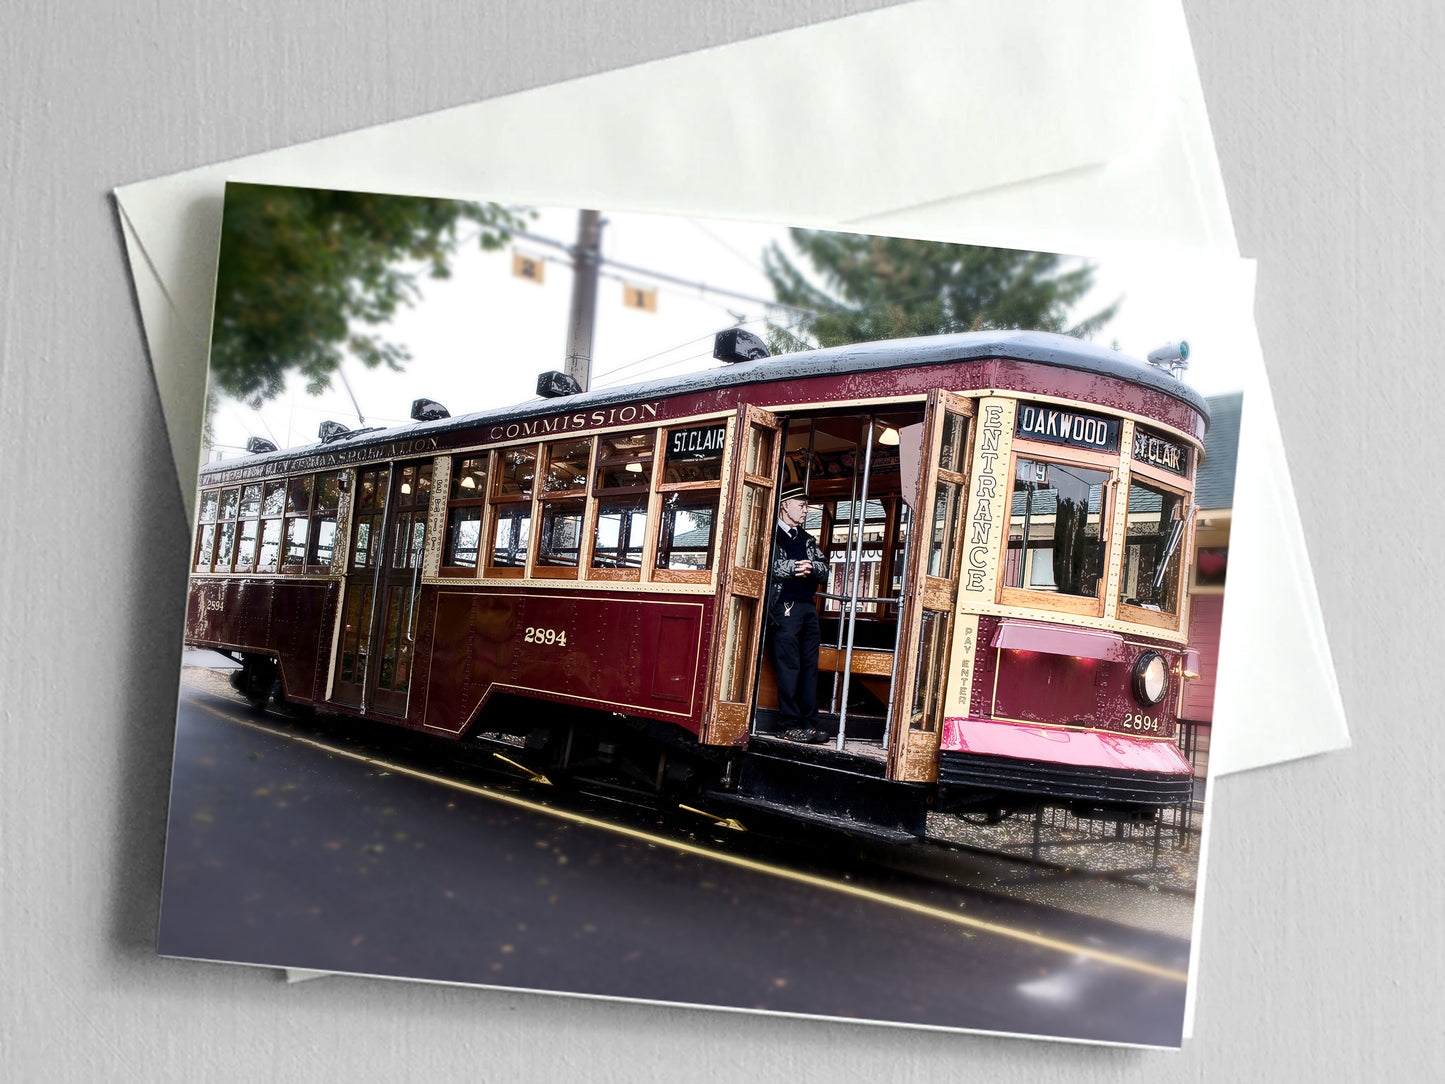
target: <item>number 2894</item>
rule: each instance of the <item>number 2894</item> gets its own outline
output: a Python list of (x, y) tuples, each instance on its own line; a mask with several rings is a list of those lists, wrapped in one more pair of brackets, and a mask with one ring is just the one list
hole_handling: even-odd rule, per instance
[(524, 643), (566, 646), (566, 631), (551, 628), (533, 627), (527, 627), (525, 631)]

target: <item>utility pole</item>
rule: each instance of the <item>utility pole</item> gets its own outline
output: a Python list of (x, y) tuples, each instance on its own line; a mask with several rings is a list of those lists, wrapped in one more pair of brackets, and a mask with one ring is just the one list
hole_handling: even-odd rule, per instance
[(589, 388), (600, 256), (600, 238), (602, 223), (599, 210), (583, 210), (579, 212), (577, 242), (573, 249), (574, 279), (568, 335), (568, 345), (564, 371), (577, 381), (583, 391)]

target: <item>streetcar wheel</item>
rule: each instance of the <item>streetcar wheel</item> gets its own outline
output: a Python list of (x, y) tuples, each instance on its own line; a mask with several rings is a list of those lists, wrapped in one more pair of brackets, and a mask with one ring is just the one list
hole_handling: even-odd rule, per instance
[(248, 655), (243, 656), (241, 669), (232, 673), (230, 681), (233, 688), (246, 699), (254, 711), (262, 711), (274, 694), (279, 697), (281, 689), (279, 669), (274, 660), (263, 656)]

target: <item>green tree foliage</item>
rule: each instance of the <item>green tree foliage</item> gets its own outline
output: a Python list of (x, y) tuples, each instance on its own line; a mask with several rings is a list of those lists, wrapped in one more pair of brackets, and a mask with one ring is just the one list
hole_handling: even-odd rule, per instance
[(384, 364), (398, 370), (410, 356), (404, 348), (367, 329), (387, 322), (400, 306), (418, 297), (417, 274), (447, 278), (462, 223), (475, 224), (482, 249), (498, 249), (522, 222), (516, 213), (498, 205), (402, 196), (229, 183), (223, 217), (211, 354), (213, 387), (255, 407), (280, 393), (291, 372), (303, 374), (312, 395), (326, 389), (346, 350), (372, 368)]
[(815, 312), (790, 328), (770, 324), (770, 347), (777, 353), (809, 348), (808, 336), (824, 347), (877, 340), (962, 331), (1017, 328), (1061, 332), (1080, 337), (1090, 336), (1113, 317), (1119, 302), (1069, 327), (1068, 312), (1092, 287), (1093, 269), (1088, 263), (1066, 268), (1066, 258), (1052, 254), (888, 237), (793, 229), (790, 238), (811, 266), (811, 278), (792, 263), (775, 242), (763, 256), (778, 302)]

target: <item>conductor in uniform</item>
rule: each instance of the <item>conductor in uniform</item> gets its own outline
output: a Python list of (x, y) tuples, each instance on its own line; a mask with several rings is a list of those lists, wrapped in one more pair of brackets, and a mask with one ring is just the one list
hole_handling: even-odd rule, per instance
[(768, 648), (777, 679), (779, 710), (779, 736), (788, 740), (809, 743), (825, 743), (829, 736), (818, 727), (817, 702), (817, 678), (820, 635), (814, 595), (819, 585), (829, 582), (829, 565), (816, 540), (802, 528), (809, 508), (803, 485), (792, 485), (782, 490), (772, 556), (772, 584), (768, 614), (771, 633)]

